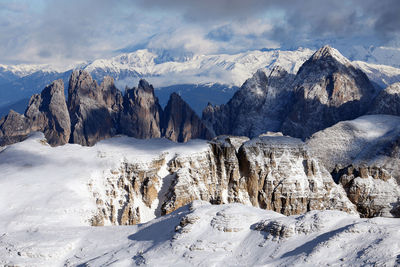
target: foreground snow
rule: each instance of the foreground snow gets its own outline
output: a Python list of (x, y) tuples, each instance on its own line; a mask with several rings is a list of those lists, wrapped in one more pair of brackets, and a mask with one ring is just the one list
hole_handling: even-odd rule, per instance
[(286, 217), (278, 213), (236, 204), (214, 206), (203, 202), (195, 202), (169, 215), (155, 219), (145, 224), (133, 226), (85, 227), (68, 227), (61, 225), (51, 227), (41, 226), (33, 227), (22, 231), (2, 232), (0, 239), (0, 264), (28, 265), (35, 266), (74, 266), (82, 264), (89, 266), (127, 266), (138, 265), (161, 266), (259, 266), (263, 265), (280, 266), (298, 265), (303, 266), (341, 265), (346, 266), (353, 265), (383, 265), (392, 266), (400, 263), (400, 245), (397, 241), (400, 237), (400, 220), (386, 218), (362, 219), (337, 211), (314, 211), (303, 215)]

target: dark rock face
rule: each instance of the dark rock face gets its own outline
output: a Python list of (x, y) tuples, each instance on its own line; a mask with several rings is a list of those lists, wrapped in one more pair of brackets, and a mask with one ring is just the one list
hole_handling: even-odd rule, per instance
[(335, 49), (327, 46), (320, 49), (308, 60), (302, 66), (297, 74), (294, 82), (295, 98), (295, 102), (289, 115), (285, 121), (282, 128), (282, 132), (286, 134), (304, 139), (316, 132), (332, 125), (340, 121), (353, 119), (366, 113), (369, 104), (372, 100), (375, 94), (375, 89), (365, 74), (360, 70), (356, 68), (344, 57)]
[(163, 135), (167, 138), (179, 142), (186, 142), (191, 139), (201, 138), (202, 139), (211, 139), (213, 135), (204, 124), (201, 120), (185, 101), (184, 102), (178, 94), (174, 93), (171, 95), (167, 105), (164, 111), (163, 122)]
[(62, 80), (57, 80), (43, 90), (40, 95), (38, 94), (33, 95), (30, 100), (24, 116), (12, 111), (0, 122), (0, 127), (1, 131), (0, 136), (0, 144), (4, 145), (20, 141), (27, 136), (30, 132), (39, 131), (43, 132), (49, 144), (54, 146), (64, 144), (68, 142), (70, 134), (70, 119), (65, 100), (64, 91), (64, 85)]
[(368, 113), (369, 114), (384, 114), (400, 116), (400, 83), (394, 83), (386, 88), (385, 90), (381, 91), (374, 101)]
[(154, 94), (154, 88), (144, 80), (140, 80), (139, 84), (137, 88), (127, 89), (123, 98), (123, 109), (120, 115), (119, 124), (121, 133), (132, 137), (145, 139), (150, 138), (157, 138), (161, 136), (161, 125), (162, 109), (158, 102), (158, 100)]
[(202, 122), (191, 108), (177, 95), (172, 96), (166, 109), (165, 116), (157, 98), (154, 94), (154, 89), (146, 80), (140, 80), (138, 88), (126, 89), (125, 96), (115, 87), (113, 78), (107, 76), (99, 86), (87, 71), (77, 70), (71, 74), (68, 90), (68, 102), (66, 103), (64, 93), (64, 86), (62, 80), (56, 81), (44, 89), (40, 95), (33, 95), (24, 115), (12, 111), (5, 117), (0, 120), (0, 145), (6, 145), (21, 141), (30, 133), (34, 131), (43, 131), (49, 143), (54, 146), (69, 143), (73, 143), (90, 146), (101, 140), (120, 134), (142, 139), (157, 138), (164, 136), (174, 141), (185, 142), (193, 138), (202, 138), (211, 139), (213, 135)]
[(103, 82), (100, 86), (95, 82), (87, 71), (74, 71), (71, 76), (68, 91), (68, 108), (71, 120), (71, 136), (69, 142), (89, 146), (93, 145), (100, 140), (111, 137), (117, 133), (117, 119), (119, 111), (121, 108), (121, 101), (122, 97), (120, 91), (114, 86), (113, 79), (109, 77), (105, 78)]
[(280, 67), (276, 67), (267, 75), (264, 71), (260, 70), (244, 83), (242, 87), (238, 90), (230, 101), (226, 105), (216, 106), (208, 105), (203, 112), (203, 119), (208, 126), (214, 130), (216, 135), (225, 134), (242, 135), (252, 137), (257, 136), (268, 131), (279, 131), (284, 120), (290, 110), (289, 108), (293, 100), (293, 91), (291, 85), (293, 81), (294, 75), (288, 73)]
[(0, 120), (0, 145), (2, 146), (22, 141), (30, 133), (30, 129), (28, 120), (25, 116), (18, 113), (12, 110), (11, 110), (8, 115)]

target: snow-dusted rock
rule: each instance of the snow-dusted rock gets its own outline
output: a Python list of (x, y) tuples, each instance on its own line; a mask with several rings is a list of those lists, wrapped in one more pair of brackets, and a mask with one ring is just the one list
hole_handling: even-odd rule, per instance
[(196, 199), (207, 201), (214, 204), (237, 202), (275, 211), (288, 215), (297, 214), (316, 209), (322, 210), (329, 209), (336, 209), (356, 214), (355, 206), (347, 199), (346, 194), (341, 186), (336, 185), (327, 171), (309, 156), (305, 144), (300, 140), (288, 137), (277, 136), (273, 137), (264, 136), (246, 142), (243, 138), (239, 139), (243, 143), (237, 151), (233, 144), (238, 138), (228, 137), (216, 139), (211, 142), (211, 151), (187, 157), (178, 157), (171, 162), (169, 171), (175, 175), (175, 179), (171, 186), (167, 200), (163, 206), (163, 213), (169, 213), (184, 205)]
[(368, 114), (384, 114), (400, 116), (400, 83), (394, 83), (386, 88), (385, 90), (381, 91), (377, 97), (375, 98), (373, 103), (369, 110)]
[(361, 117), (354, 120), (341, 122), (320, 132), (315, 133), (307, 142), (312, 151), (312, 155), (318, 159), (333, 175), (336, 181), (340, 181), (346, 190), (350, 199), (356, 204), (360, 213), (364, 216), (374, 216), (378, 215), (389, 216), (399, 216), (396, 209), (400, 204), (400, 189), (399, 185), (400, 179), (400, 160), (399, 153), (400, 117), (387, 115), (370, 115)]
[(226, 105), (216, 106), (209, 105), (203, 112), (203, 119), (207, 125), (214, 130), (217, 135), (224, 134), (242, 135), (252, 137), (257, 136), (267, 131), (279, 131), (284, 120), (290, 110), (293, 98), (293, 91), (291, 85), (294, 75), (287, 72), (282, 67), (276, 66), (267, 75), (263, 69), (258, 71), (251, 78), (247, 80)]
[(367, 77), (363, 72), (352, 65), (350, 61), (343, 56), (335, 49), (329, 46), (324, 46), (317, 51), (311, 58), (304, 63), (297, 74), (294, 82), (295, 98), (294, 106), (285, 121), (282, 128), (283, 133), (296, 137), (305, 138), (309, 137), (316, 132), (343, 120), (353, 119), (364, 114), (369, 107), (369, 104), (375, 95), (375, 89)]

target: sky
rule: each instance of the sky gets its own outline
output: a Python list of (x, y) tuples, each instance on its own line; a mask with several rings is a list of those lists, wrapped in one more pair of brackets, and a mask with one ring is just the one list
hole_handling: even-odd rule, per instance
[(0, 64), (32, 63), (67, 64), (107, 57), (123, 52), (146, 48), (155, 51), (165, 51), (177, 57), (194, 54), (234, 53), (256, 49), (271, 48), (294, 49), (300, 47), (317, 48), (327, 43), (335, 47), (356, 46), (381, 46), (400, 47), (400, 1), (396, 0), (262, 0), (83, 0), (0, 0)]

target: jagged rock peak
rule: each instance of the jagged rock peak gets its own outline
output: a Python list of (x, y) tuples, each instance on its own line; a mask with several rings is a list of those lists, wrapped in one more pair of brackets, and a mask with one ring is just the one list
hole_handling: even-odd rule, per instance
[(154, 94), (154, 90), (153, 86), (148, 83), (145, 79), (142, 79), (139, 81), (138, 88), (142, 89), (147, 92), (149, 92), (153, 94)]
[(126, 88), (123, 100), (123, 107), (119, 121), (120, 132), (129, 136), (137, 138), (156, 138), (161, 137), (161, 125), (162, 109), (159, 104), (158, 99), (154, 94), (153, 86), (143, 79), (139, 81), (138, 87), (131, 88)]
[(210, 132), (206, 126), (192, 109), (178, 94), (174, 92), (170, 96), (170, 98), (164, 111), (163, 126), (163, 132), (164, 136), (174, 141), (182, 142), (186, 142), (191, 139), (201, 138), (204, 139), (210, 139), (215, 135)]
[(87, 93), (97, 88), (97, 83), (93, 79), (89, 72), (88, 72), (84, 70), (74, 70), (71, 75), (69, 82), (69, 86), (68, 91), (69, 95), (75, 92), (79, 89), (80, 94), (81, 93)]
[(112, 136), (116, 134), (117, 124), (117, 119), (122, 103), (122, 97), (120, 92), (115, 86), (112, 78), (105, 77), (100, 87), (87, 71), (81, 70), (75, 70), (70, 77), (68, 92), (68, 108), (71, 119), (71, 133), (70, 142), (85, 145), (92, 146), (98, 141)]
[[(68, 109), (66, 103), (64, 92), (64, 82), (60, 79), (55, 81), (43, 90), (40, 95), (40, 100), (37, 104), (38, 108), (38, 112), (43, 114), (44, 118), (43, 123), (37, 130), (43, 131), (49, 144), (54, 145), (61, 145), (66, 143), (69, 141), (71, 124)], [(28, 114), (29, 106), (25, 114), (27, 117), (32, 119), (33, 123), (38, 119)]]
[(336, 49), (328, 45), (325, 45), (315, 52), (310, 59), (311, 61), (322, 60), (330, 59), (334, 59), (339, 62), (345, 65), (350, 64), (350, 61), (345, 57)]
[(258, 95), (265, 93), (261, 90), (258, 89), (261, 88), (265, 88), (267, 85), (268, 79), (266, 74), (264, 70), (260, 69), (252, 76), (252, 77), (246, 80), (246, 81), (241, 88), (248, 90)]
[(298, 72), (294, 81), (295, 101), (291, 111), (282, 126), (282, 133), (305, 139), (309, 137), (314, 133), (318, 131), (331, 126), (340, 121), (354, 119), (366, 113), (370, 104), (376, 93), (374, 87), (369, 80), (365, 73), (355, 67), (335, 49), (327, 46), (319, 50), (308, 60), (302, 65)]
[(32, 132), (37, 131), (43, 132), (47, 140), (50, 145), (61, 145), (68, 142), (70, 133), (70, 119), (64, 96), (64, 85), (62, 80), (57, 80), (45, 88), (40, 94), (36, 94), (31, 97), (29, 104), (23, 116), (13, 111), (12, 111), (3, 119), (0, 122), (0, 145), (10, 144), (21, 141)]

